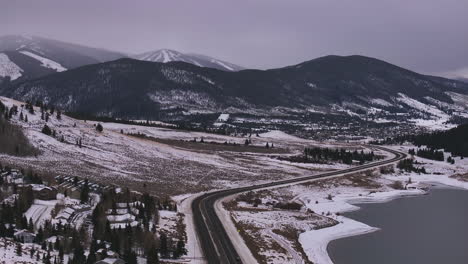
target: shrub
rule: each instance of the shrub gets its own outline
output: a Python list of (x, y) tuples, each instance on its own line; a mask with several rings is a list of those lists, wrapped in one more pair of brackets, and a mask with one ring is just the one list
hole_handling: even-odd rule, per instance
[(103, 127), (99, 122), (96, 127), (96, 130), (99, 132), (103, 132)]
[(403, 183), (400, 181), (396, 181), (392, 183), (391, 187), (394, 189), (399, 190), (403, 190), (404, 188)]
[(49, 136), (53, 135), (52, 134), (52, 131), (49, 126), (45, 125), (44, 125), (43, 129), (40, 131), (43, 133)]

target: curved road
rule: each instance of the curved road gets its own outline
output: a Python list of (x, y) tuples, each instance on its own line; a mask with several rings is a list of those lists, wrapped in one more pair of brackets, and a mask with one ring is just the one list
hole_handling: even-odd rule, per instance
[(333, 176), (349, 173), (393, 163), (407, 157), (405, 153), (378, 146), (371, 146), (396, 155), (391, 159), (371, 163), (347, 169), (325, 173), (278, 181), (263, 184), (211, 192), (202, 195), (193, 200), (192, 207), (195, 228), (206, 260), (208, 264), (220, 264), (242, 263), (240, 257), (235, 248), (215, 210), (215, 202), (227, 196), (257, 189), (261, 189), (280, 185), (291, 184)]

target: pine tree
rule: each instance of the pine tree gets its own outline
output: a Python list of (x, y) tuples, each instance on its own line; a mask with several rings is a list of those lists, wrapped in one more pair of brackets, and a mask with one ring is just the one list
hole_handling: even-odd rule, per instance
[(17, 256), (22, 256), (22, 247), (21, 243), (17, 243), (16, 246), (16, 252)]
[(129, 249), (127, 249), (124, 255), (124, 261), (128, 264), (137, 264), (137, 258), (136, 253)]
[(33, 231), (34, 231), (34, 227), (33, 223), (32, 218), (30, 218), (28, 224), (28, 230)]
[(53, 133), (49, 126), (45, 125), (44, 126), (41, 132), (45, 134), (50, 136)]
[(33, 246), (30, 251), (30, 258), (32, 259), (34, 255), (35, 251), (35, 250), (34, 246)]
[(94, 264), (96, 261), (97, 260), (96, 255), (94, 251), (90, 251), (90, 253), (88, 255), (86, 262), (86, 264)]
[(160, 252), (162, 257), (167, 258), (168, 256), (168, 251), (167, 238), (166, 234), (162, 232), (160, 235)]
[(147, 264), (159, 264), (159, 258), (157, 249), (155, 247), (151, 247), (149, 250), (147, 258)]
[(103, 127), (99, 122), (96, 127), (96, 130), (99, 132), (103, 132)]
[(174, 253), (174, 258), (180, 258), (181, 256), (186, 254), (187, 252), (186, 247), (185, 249), (185, 244), (183, 240), (179, 240), (177, 243), (176, 249)]
[(84, 185), (81, 190), (80, 196), (80, 200), (83, 204), (87, 202), (88, 202), (89, 198), (89, 188), (88, 179), (85, 179)]
[(82, 264), (86, 262), (86, 256), (85, 258), (83, 247), (78, 242), (78, 245), (74, 248), (73, 253), (73, 257), (69, 263), (72, 264)]

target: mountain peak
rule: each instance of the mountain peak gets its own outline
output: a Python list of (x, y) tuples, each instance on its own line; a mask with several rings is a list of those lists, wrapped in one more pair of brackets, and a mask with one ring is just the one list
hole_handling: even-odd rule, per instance
[(147, 52), (133, 56), (134, 59), (140, 60), (165, 63), (169, 62), (178, 61), (189, 63), (200, 67), (204, 67), (213, 68), (225, 71), (238, 71), (244, 69), (244, 68), (234, 64), (223, 61), (204, 55), (189, 53), (183, 53), (175, 50), (169, 49), (157, 49), (159, 50), (151, 51)]

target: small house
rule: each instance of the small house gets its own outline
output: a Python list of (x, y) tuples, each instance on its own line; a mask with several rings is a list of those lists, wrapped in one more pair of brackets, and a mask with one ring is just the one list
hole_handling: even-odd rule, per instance
[(54, 200), (56, 199), (57, 191), (58, 190), (53, 187), (50, 187), (45, 185), (39, 184), (31, 184), (33, 193), (35, 199), (44, 200)]
[(24, 243), (33, 243), (35, 238), (35, 234), (26, 230), (20, 230), (14, 233), (14, 237), (18, 240)]

